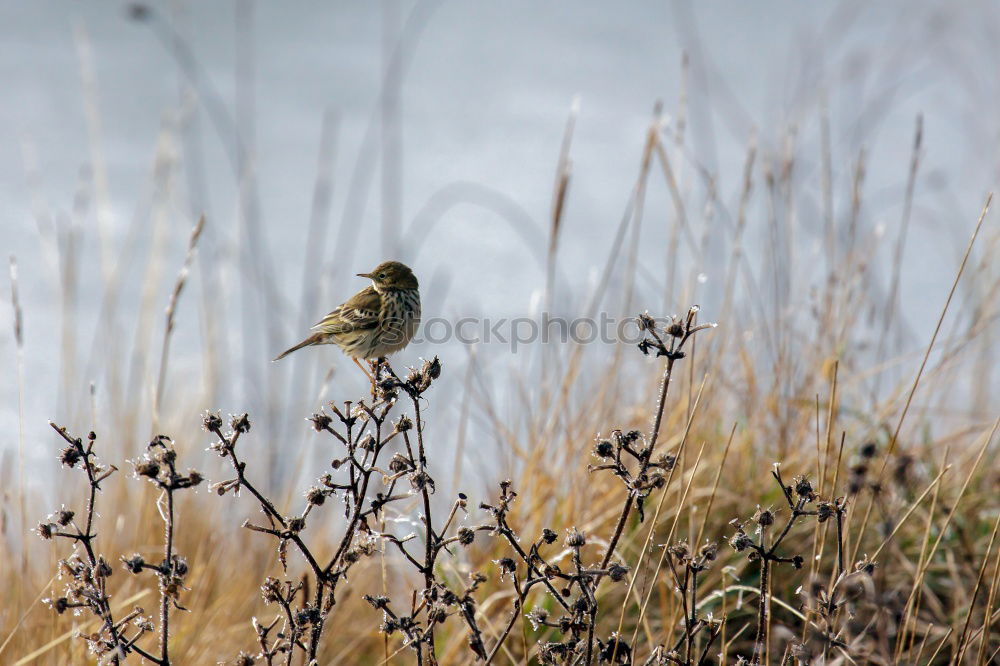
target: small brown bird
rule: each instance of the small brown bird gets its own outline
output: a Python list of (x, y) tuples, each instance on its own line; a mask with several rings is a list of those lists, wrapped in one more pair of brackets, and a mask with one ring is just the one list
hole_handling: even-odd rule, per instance
[(360, 291), (327, 315), (313, 328), (316, 332), (276, 357), (276, 361), (301, 348), (312, 345), (335, 344), (364, 371), (358, 359), (377, 359), (403, 349), (413, 337), (419, 324), (421, 312), (418, 281), (409, 267), (398, 261), (388, 261), (380, 264), (369, 273), (359, 273), (358, 276), (371, 279), (372, 284)]

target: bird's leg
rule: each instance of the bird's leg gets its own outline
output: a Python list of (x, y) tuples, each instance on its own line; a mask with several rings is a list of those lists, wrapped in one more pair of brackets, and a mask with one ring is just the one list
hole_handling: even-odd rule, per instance
[(352, 357), (353, 362), (362, 370), (371, 382), (372, 390), (373, 396), (374, 394), (376, 385), (376, 381), (374, 377), (361, 363), (356, 357)]

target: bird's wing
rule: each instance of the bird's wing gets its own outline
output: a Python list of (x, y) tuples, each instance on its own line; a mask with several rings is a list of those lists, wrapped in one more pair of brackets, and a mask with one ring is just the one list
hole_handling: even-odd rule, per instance
[(339, 334), (375, 328), (377, 324), (381, 303), (380, 297), (373, 287), (369, 286), (357, 293), (347, 301), (328, 314), (312, 328), (327, 334)]

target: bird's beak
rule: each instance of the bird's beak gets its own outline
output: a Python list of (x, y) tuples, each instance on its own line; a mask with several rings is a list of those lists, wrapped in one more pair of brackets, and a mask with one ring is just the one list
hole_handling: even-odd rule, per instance
[(370, 279), (373, 276), (369, 273), (358, 273), (357, 276)]

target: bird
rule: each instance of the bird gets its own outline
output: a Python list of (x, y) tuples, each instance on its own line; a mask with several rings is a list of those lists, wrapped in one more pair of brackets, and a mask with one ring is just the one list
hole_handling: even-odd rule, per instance
[(371, 374), (361, 365), (360, 360), (381, 359), (406, 347), (412, 339), (419, 325), (421, 312), (418, 280), (411, 269), (400, 261), (385, 261), (367, 273), (357, 273), (359, 277), (370, 279), (371, 283), (324, 317), (311, 329), (317, 331), (277, 356), (275, 362), (302, 348), (314, 345), (335, 344), (374, 381)]

